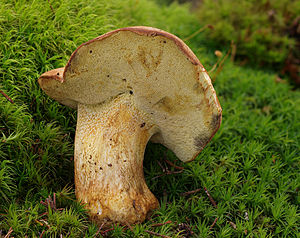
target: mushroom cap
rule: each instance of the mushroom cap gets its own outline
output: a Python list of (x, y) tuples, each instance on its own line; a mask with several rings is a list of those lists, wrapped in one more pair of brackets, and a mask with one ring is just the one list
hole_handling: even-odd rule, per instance
[(118, 29), (98, 37), (83, 44), (76, 49), (70, 58), (65, 68), (50, 71), (42, 75), (39, 79), (40, 87), (51, 97), (68, 106), (76, 108), (78, 103), (85, 104), (100, 104), (107, 100), (111, 100), (121, 94), (128, 93), (132, 94), (135, 105), (150, 116), (152, 121), (158, 126), (159, 132), (152, 136), (151, 140), (156, 143), (160, 143), (173, 151), (182, 161), (186, 162), (194, 159), (211, 139), (220, 126), (222, 110), (208, 74), (197, 58), (187, 45), (177, 37), (167, 32), (151, 27), (138, 26)]

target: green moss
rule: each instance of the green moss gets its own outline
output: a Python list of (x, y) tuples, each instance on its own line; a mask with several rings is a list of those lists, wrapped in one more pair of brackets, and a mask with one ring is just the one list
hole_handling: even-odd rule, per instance
[(296, 49), (296, 39), (291, 36), (289, 31), (300, 10), (299, 3), (295, 1), (284, 0), (266, 1), (246, 0), (233, 2), (229, 0), (224, 0), (214, 1), (204, 0), (200, 6), (197, 14), (202, 24), (212, 24), (215, 29), (209, 32), (209, 36), (220, 46), (226, 44), (229, 46), (233, 40), (237, 47), (236, 55), (245, 59), (245, 58), (256, 64), (265, 64), (282, 66), (288, 55)]
[[(83, 1), (76, 0), (54, 1), (35, 1), (1, 1), (0, 8), (0, 74), (1, 88), (15, 103), (11, 104), (0, 93), (0, 229), (5, 235), (12, 226), (14, 237), (39, 237), (43, 231), (44, 237), (56, 237), (61, 235), (71, 237), (94, 237), (98, 230), (97, 226), (89, 222), (84, 207), (75, 200), (73, 181), (73, 147), (76, 122), (76, 111), (59, 104), (43, 93), (36, 80), (41, 73), (51, 69), (64, 66), (71, 54), (80, 44), (112, 29), (133, 25), (145, 25), (157, 27), (171, 32), (183, 38), (187, 37), (201, 27), (197, 22), (197, 17), (188, 11), (188, 6), (181, 6), (175, 3), (168, 6), (159, 7), (155, 2), (143, 0)], [(282, 236), (293, 237), (297, 235), (299, 196), (298, 191), (299, 181), (300, 102), (299, 91), (292, 91), (287, 84), (276, 83), (276, 75), (256, 69), (236, 66), (226, 61), (223, 69), (218, 75), (214, 83), (223, 111), (223, 120), (221, 128), (211, 142), (193, 162), (186, 164), (176, 161), (175, 163), (185, 168), (182, 173), (156, 177), (163, 173), (156, 160), (166, 158), (175, 162), (175, 154), (158, 145), (149, 144), (146, 151), (144, 167), (147, 184), (162, 204), (149, 221), (126, 230), (117, 225), (107, 234), (112, 237), (152, 237), (144, 230), (149, 230), (173, 237), (180, 237), (187, 232), (179, 224), (184, 223), (194, 231), (194, 237), (259, 237)], [(218, 59), (213, 53), (215, 49), (212, 42), (202, 33), (187, 42), (204, 65), (209, 70)], [(184, 197), (180, 193), (206, 187), (219, 207), (214, 209), (204, 190)], [(52, 200), (56, 193), (56, 209), (40, 204), (51, 196)], [(173, 222), (160, 227), (152, 227), (152, 223), (162, 223), (170, 220)], [(210, 228), (215, 218), (219, 219), (211, 230)], [(230, 222), (236, 225), (235, 230)]]

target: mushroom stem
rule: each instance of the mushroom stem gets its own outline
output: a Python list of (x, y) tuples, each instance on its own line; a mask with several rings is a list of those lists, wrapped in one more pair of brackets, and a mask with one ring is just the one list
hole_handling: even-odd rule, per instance
[(159, 205), (157, 200), (146, 185), (143, 172), (143, 161), (146, 144), (154, 133), (158, 132), (157, 126), (153, 124), (148, 116), (136, 107), (133, 98), (130, 94), (123, 94), (107, 103), (94, 105), (78, 104), (78, 118), (75, 142), (75, 177), (76, 193), (77, 199), (85, 203), (92, 219), (99, 223), (108, 222), (106, 223), (118, 222), (124, 224), (128, 223), (132, 224), (144, 221), (148, 213)]

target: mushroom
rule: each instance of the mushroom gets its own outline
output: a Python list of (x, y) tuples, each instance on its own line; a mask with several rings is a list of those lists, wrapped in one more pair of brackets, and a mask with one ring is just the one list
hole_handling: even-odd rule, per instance
[(206, 71), (194, 54), (184, 42), (174, 35), (155, 28), (141, 26), (124, 28), (115, 30), (98, 37), (79, 46), (71, 56), (65, 67), (52, 70), (41, 75), (38, 81), (42, 89), (52, 98), (65, 105), (78, 110), (78, 114), (75, 141), (74, 161), (75, 165), (75, 189), (77, 199), (85, 203), (90, 215), (91, 219), (99, 223), (105, 222), (109, 223), (118, 222), (122, 224), (133, 224), (143, 222), (148, 213), (159, 206), (158, 201), (146, 185), (143, 172), (143, 161), (145, 148), (149, 140), (155, 143), (160, 143), (174, 152), (181, 161), (186, 162), (193, 160), (210, 140), (219, 128), (221, 121), (221, 108), (210, 79)]

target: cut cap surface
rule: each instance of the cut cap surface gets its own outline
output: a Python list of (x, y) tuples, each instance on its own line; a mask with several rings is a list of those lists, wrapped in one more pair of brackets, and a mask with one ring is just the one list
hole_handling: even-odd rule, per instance
[[(150, 119), (159, 127), (159, 132), (150, 139), (154, 142), (160, 143), (170, 149), (184, 162), (194, 159), (198, 154), (211, 139), (220, 126), (222, 110), (208, 74), (194, 54), (184, 42), (174, 35), (155, 28), (141, 26), (124, 28), (112, 31), (79, 46), (72, 55), (65, 68), (50, 71), (44, 74), (39, 78), (39, 82), (44, 91), (51, 97), (68, 106), (76, 108), (78, 103), (85, 104), (100, 104), (106, 101), (111, 100), (122, 94), (127, 93), (131, 94), (136, 107), (149, 115)], [(50, 75), (57, 75), (54, 79)]]

